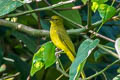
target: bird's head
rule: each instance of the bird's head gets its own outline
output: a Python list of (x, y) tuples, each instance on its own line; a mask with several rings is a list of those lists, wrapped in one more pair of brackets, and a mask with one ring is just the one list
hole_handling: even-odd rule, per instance
[(50, 20), (50, 23), (53, 24), (62, 24), (63, 23), (63, 19), (61, 17), (57, 16), (52, 16)]

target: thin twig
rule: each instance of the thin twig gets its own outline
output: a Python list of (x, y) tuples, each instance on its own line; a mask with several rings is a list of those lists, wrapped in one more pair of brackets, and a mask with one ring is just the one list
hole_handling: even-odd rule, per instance
[(111, 42), (115, 43), (115, 40), (112, 40), (112, 39), (102, 35), (98, 33), (91, 30), (89, 32), (95, 35), (96, 36), (106, 40)]
[(74, 2), (76, 0), (68, 0), (70, 1), (66, 1), (62, 2), (62, 1), (57, 3), (57, 4), (52, 5), (47, 7), (40, 8), (28, 11), (26, 11), (14, 14), (4, 15), (6, 16), (1, 16), (0, 18), (9, 17), (13, 17), (27, 14), (37, 12), (39, 11), (50, 10), (53, 8), (61, 6), (67, 4)]
[[(54, 8), (54, 10), (60, 10), (58, 11), (65, 10), (72, 10), (81, 9), (86, 5), (78, 5), (80, 6), (76, 6), (65, 8)], [(51, 4), (47, 1), (49, 0), (43, 0), (47, 5), (51, 6)]]
[[(76, 6), (65, 8), (54, 8), (54, 10), (60, 10), (58, 11), (65, 10), (72, 10), (81, 9), (86, 5), (78, 5), (80, 6)], [(51, 6), (51, 4), (46, 0), (43, 1), (48, 5)]]
[(119, 56), (117, 55), (118, 54), (106, 48), (103, 48), (105, 47), (99, 44), (98, 46), (97, 44), (97, 47), (102, 49), (103, 50), (107, 52), (113, 56), (119, 59)]
[(19, 73), (21, 72), (18, 72), (14, 74), (9, 76), (6, 76), (2, 78), (0, 78), (0, 80), (4, 80), (10, 78), (15, 77), (21, 74)]
[[(62, 74), (55, 80), (59, 80), (65, 75)], [(67, 68), (65, 72), (68, 72), (70, 67), (68, 68)]]
[(100, 71), (95, 74), (84, 79), (82, 80), (89, 80), (101, 74), (107, 70), (108, 69), (115, 64), (120, 61), (119, 59), (110, 64)]
[[(60, 53), (63, 51), (59, 51), (55, 53), (56, 57), (56, 69), (61, 72), (64, 76), (69, 77), (69, 76), (65, 71), (59, 59)], [(62, 66), (62, 69), (59, 67)]]

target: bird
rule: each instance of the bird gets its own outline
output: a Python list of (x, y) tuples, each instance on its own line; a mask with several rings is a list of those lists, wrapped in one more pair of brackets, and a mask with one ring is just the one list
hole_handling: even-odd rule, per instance
[(50, 28), (50, 36), (51, 40), (56, 47), (64, 51), (72, 63), (74, 60), (76, 55), (75, 48), (68, 34), (67, 33), (67, 32), (64, 27), (63, 20), (61, 17), (54, 15), (56, 16), (52, 16), (50, 20), (51, 25)]

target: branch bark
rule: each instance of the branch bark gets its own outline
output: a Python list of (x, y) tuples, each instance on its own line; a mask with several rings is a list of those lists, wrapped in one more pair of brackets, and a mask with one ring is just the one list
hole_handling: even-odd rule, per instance
[[(0, 25), (3, 25), (0, 27), (5, 26), (11, 28), (18, 31), (23, 32), (29, 35), (34, 36), (49, 36), (49, 31), (47, 30), (43, 30), (31, 28), (32, 27), (28, 26), (22, 24), (16, 23), (2, 19), (0, 19)], [(71, 34), (80, 35), (80, 33), (85, 32), (87, 30), (84, 26), (83, 28), (75, 29), (67, 30), (68, 34)], [(98, 26), (101, 22), (98, 22), (92, 25), (94, 27)]]

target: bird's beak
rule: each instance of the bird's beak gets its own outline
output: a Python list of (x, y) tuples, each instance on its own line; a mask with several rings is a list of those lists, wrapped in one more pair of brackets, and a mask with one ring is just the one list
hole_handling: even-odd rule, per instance
[(49, 21), (52, 20), (50, 17), (45, 17), (44, 19)]
[(52, 19), (46, 18), (48, 19), (44, 19), (50, 21)]

